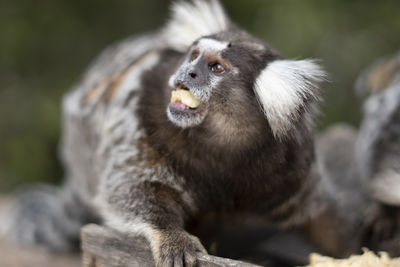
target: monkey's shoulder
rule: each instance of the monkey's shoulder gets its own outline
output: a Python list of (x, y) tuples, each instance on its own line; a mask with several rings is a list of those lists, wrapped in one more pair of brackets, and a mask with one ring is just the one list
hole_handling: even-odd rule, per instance
[(160, 37), (156, 34), (151, 34), (138, 37), (134, 37), (124, 40), (105, 49), (93, 63), (89, 67), (78, 84), (69, 92), (64, 96), (63, 103), (64, 120), (80, 121), (84, 123), (86, 127), (96, 129), (102, 128), (109, 124), (106, 128), (124, 121), (130, 124), (130, 130), (137, 129), (137, 109), (145, 91), (149, 90), (154, 94), (154, 98), (162, 99), (162, 89), (166, 83), (166, 76), (162, 74), (172, 70), (174, 66), (167, 66), (172, 58), (177, 59), (180, 54), (165, 47), (157, 41)]

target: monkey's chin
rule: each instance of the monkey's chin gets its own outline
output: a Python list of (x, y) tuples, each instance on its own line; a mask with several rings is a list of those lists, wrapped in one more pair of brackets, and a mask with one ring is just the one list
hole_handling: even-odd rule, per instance
[(187, 128), (197, 126), (201, 124), (204, 120), (208, 112), (207, 105), (203, 103), (198, 107), (194, 109), (190, 108), (183, 107), (181, 103), (174, 102), (176, 103), (170, 103), (167, 108), (167, 116), (170, 121), (177, 126), (183, 128)]

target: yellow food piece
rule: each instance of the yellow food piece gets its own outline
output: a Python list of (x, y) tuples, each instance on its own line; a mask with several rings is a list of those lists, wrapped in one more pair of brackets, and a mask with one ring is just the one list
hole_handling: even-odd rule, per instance
[(305, 267), (400, 267), (400, 258), (393, 258), (392, 260), (386, 252), (380, 252), (379, 256), (372, 252), (364, 248), (364, 253), (361, 255), (353, 255), (346, 259), (335, 259), (330, 257), (324, 256), (314, 253), (310, 255), (310, 265)]
[(179, 101), (180, 102), (191, 108), (196, 108), (202, 103), (197, 99), (187, 90), (177, 89), (179, 90), (176, 90), (172, 91), (171, 100), (172, 103)]

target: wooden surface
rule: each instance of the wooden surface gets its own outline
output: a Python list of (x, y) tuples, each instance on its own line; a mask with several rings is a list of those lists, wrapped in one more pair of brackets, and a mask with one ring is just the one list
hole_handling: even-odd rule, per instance
[(1, 240), (0, 241), (0, 266), (3, 267), (76, 267), (81, 266), (81, 256), (78, 254), (73, 255), (69, 254), (55, 254), (32, 248), (22, 248), (13, 246)]
[[(128, 236), (104, 227), (92, 224), (85, 226), (82, 230), (82, 247), (84, 255), (83, 264), (84, 267), (121, 267), (126, 266), (133, 267), (137, 266), (144, 267), (150, 267), (154, 266), (152, 255), (148, 244), (146, 240), (140, 237)], [(199, 253), (198, 256), (198, 267), (254, 267), (259, 266), (243, 262), (227, 259)]]

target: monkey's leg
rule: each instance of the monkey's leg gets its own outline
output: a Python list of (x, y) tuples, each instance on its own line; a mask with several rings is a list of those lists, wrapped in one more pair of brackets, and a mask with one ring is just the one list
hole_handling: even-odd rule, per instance
[[(340, 203), (341, 192), (335, 192), (339, 195), (333, 198), (330, 191), (325, 188), (325, 181), (320, 181), (313, 189), (313, 191), (303, 195), (298, 201), (298, 207), (293, 212), (293, 220), (297, 215), (300, 219), (293, 221), (293, 226), (299, 230), (301, 234), (315, 246), (319, 249), (319, 252), (325, 254), (336, 257), (347, 257), (360, 251), (361, 226), (359, 219), (353, 219), (360, 216), (346, 213), (347, 209), (343, 208), (344, 203)], [(360, 213), (360, 210), (353, 210), (352, 213)]]
[(355, 155), (355, 146), (357, 138), (357, 130), (347, 125), (339, 124), (333, 126), (321, 133), (316, 142), (316, 153), (318, 166), (319, 186), (319, 201), (323, 201), (326, 203), (324, 211), (307, 221), (304, 227), (308, 237), (316, 243), (324, 252), (338, 257), (342, 256), (346, 256), (359, 250), (361, 246), (361, 242), (362, 226), (364, 218), (363, 214), (369, 205), (368, 199), (366, 199), (363, 190), (363, 183), (356, 168)]
[(192, 207), (184, 193), (178, 189), (179, 187), (170, 180), (169, 182), (163, 181), (150, 170), (138, 170), (140, 173), (118, 176), (118, 172), (113, 174), (102, 187), (98, 200), (100, 205), (103, 209), (103, 215), (105, 219), (105, 223), (111, 227), (123, 232), (142, 235), (149, 241), (152, 251), (156, 266), (195, 266), (196, 260), (196, 252), (206, 252), (198, 239), (188, 233), (184, 229), (184, 220), (187, 215), (191, 213)]
[[(290, 228), (299, 230), (302, 235), (319, 249), (321, 253), (337, 257), (349, 256), (351, 253), (358, 252), (360, 241), (360, 224), (356, 224), (360, 216), (348, 215), (345, 211), (344, 207), (347, 203), (340, 203), (342, 195), (340, 191), (331, 191), (331, 183), (319, 175), (317, 167), (313, 169), (300, 191), (288, 201), (269, 215), (269, 219), (279, 227), (286, 229)], [(357, 221), (352, 218), (357, 216)], [(358, 211), (352, 211), (357, 213)]]

